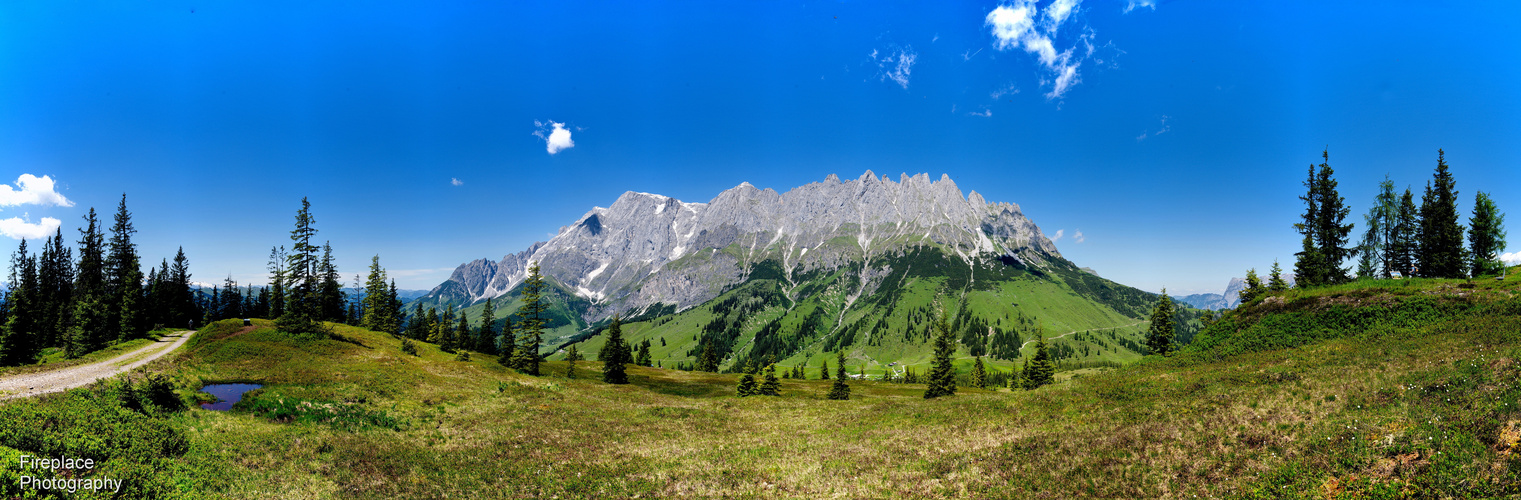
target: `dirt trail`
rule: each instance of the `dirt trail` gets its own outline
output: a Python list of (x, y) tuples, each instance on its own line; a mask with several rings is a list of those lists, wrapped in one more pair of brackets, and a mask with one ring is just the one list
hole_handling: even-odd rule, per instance
[(0, 400), (40, 395), (85, 386), (97, 380), (113, 376), (137, 368), (176, 350), (188, 340), (193, 331), (186, 330), (172, 333), (154, 343), (107, 360), (85, 365), (74, 366), (53, 371), (23, 374), (0, 378)]
[[(1107, 330), (1117, 328), (1125, 328), (1146, 322), (1144, 321), (1138, 321), (1131, 324), (1113, 327), (1096, 328), (1092, 329), (1077, 331), (1072, 331), (1052, 337), (1047, 338), (1048, 341), (1053, 340), (1078, 333), (1100, 330)], [(1021, 350), (1030, 344), (1037, 341), (1033, 339), (1023, 343), (1020, 348)]]

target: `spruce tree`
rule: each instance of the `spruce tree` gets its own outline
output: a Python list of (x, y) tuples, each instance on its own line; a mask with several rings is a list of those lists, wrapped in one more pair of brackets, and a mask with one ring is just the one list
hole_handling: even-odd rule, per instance
[(379, 262), (379, 255), (374, 255), (369, 275), (364, 286), (364, 311), (361, 326), (372, 331), (395, 334), (398, 321), (393, 311), (387, 280), (386, 272)]
[(76, 266), (74, 290), (75, 295), (68, 343), (65, 348), (68, 357), (76, 357), (102, 347), (107, 339), (113, 338), (119, 324), (114, 322), (110, 313), (112, 306), (107, 290), (107, 269), (104, 238), (95, 212), (92, 207), (85, 216), (86, 227), (81, 229), (81, 238), (79, 242), (79, 261)]
[(821, 361), (819, 373), (820, 375), (820, 380), (827, 380), (831, 378), (828, 367), (827, 357), (826, 359), (822, 360)]
[(345, 305), (346, 301), (341, 282), (341, 276), (338, 271), (333, 257), (330, 242), (325, 242), (322, 248), (322, 256), (319, 261), (318, 272), (319, 283), (318, 288), (319, 309), (322, 311), (320, 317), (323, 321), (346, 322)]
[[(1166, 295), (1164, 287), (1162, 296), (1150, 317), (1147, 338), (1147, 347), (1151, 353), (1164, 356), (1170, 355), (1173, 348), (1173, 341), (1175, 336), (1174, 309), (1171, 299)], [(1253, 272), (1248, 276), (1254, 276)], [(1243, 291), (1243, 296), (1247, 293)]]
[(431, 343), (438, 343), (441, 338), (441, 333), (439, 329), (440, 320), (440, 316), (435, 309), (430, 307), (427, 314), (425, 325), (425, 336), (422, 340)]
[(567, 378), (575, 378), (575, 364), (581, 360), (581, 356), (576, 346), (574, 344), (568, 347), (565, 359), (567, 362), (567, 369), (566, 374)]
[(1299, 198), (1306, 204), (1306, 211), (1301, 217), (1301, 222), (1294, 224), (1296, 231), (1303, 235), (1301, 251), (1296, 253), (1295, 271), (1297, 287), (1306, 288), (1323, 284), (1325, 280), (1325, 273), (1321, 266), (1323, 261), (1317, 248), (1315, 239), (1317, 223), (1320, 217), (1320, 208), (1319, 189), (1316, 183), (1315, 168), (1313, 164), (1309, 167), (1308, 179), (1303, 183), (1307, 193)]
[(757, 394), (764, 396), (779, 396), (779, 389), (780, 385), (776, 373), (774, 364), (768, 364), (764, 372), (763, 380), (758, 389)]
[(408, 319), (405, 337), (420, 340), (426, 338), (426, 318), (422, 306), (422, 300), (415, 303), (414, 311)]
[(1031, 360), (1028, 375), (1028, 388), (1032, 389), (1052, 383), (1054, 379), (1055, 367), (1050, 357), (1043, 333), (1037, 335), (1037, 351)]
[(497, 335), (494, 328), (495, 314), (493, 300), (488, 298), (483, 305), (481, 320), (479, 329), (476, 336), (477, 343), (476, 350), (480, 352), (492, 355), (497, 354), (496, 344), (497, 340)]
[(1444, 158), (1444, 152), (1439, 149), (1438, 164), (1431, 183), (1427, 184), (1420, 210), (1418, 272), (1422, 277), (1447, 278), (1459, 278), (1466, 274), (1467, 260), (1463, 246), (1464, 227), (1459, 224), (1459, 214), (1457, 208), (1457, 191), (1453, 177)]
[(740, 397), (746, 397), (756, 395), (756, 383), (753, 375), (745, 372), (739, 379), (737, 387), (737, 395)]
[(606, 332), (607, 338), (603, 348), (603, 382), (611, 384), (627, 384), (628, 380), (626, 375), (624, 354), (627, 349), (621, 333), (620, 318), (615, 315)]
[[(10, 287), (7, 298), (8, 316), (0, 343), (0, 355), (6, 365), (31, 364), (42, 348), (39, 341), (37, 320), (39, 316), (37, 311), (40, 304), (36, 259), (28, 253), (26, 240), (23, 238), (12, 258), (8, 282)], [(70, 357), (78, 356), (70, 350)]]
[(1276, 258), (1270, 270), (1271, 275), (1267, 287), (1267, 291), (1271, 293), (1279, 293), (1287, 290), (1288, 286), (1286, 281), (1282, 275), (1282, 270)]
[(516, 340), (516, 336), (513, 328), (511, 318), (503, 318), (503, 329), (498, 342), (498, 349), (499, 363), (505, 366), (511, 367), (517, 351)]
[(468, 320), (468, 315), (461, 309), (458, 325), (451, 339), (455, 343), (455, 347), (462, 352), (467, 350), (474, 345), (474, 341), (471, 337), (471, 329)]
[(702, 344), (697, 367), (697, 371), (712, 372), (718, 372), (719, 362), (717, 355), (716, 350), (710, 341)]
[[(283, 246), (276, 247), (272, 246), (268, 264), (270, 275), (269, 285), (272, 293), (270, 309), (270, 316), (277, 318), (284, 316), (286, 299), (287, 271), (286, 265), (287, 256)], [(177, 259), (176, 266), (180, 265)]]
[(929, 399), (944, 396), (954, 395), (956, 390), (955, 375), (951, 358), (955, 349), (952, 331), (946, 311), (942, 308), (934, 321), (934, 325), (937, 331), (934, 347), (934, 352), (929, 381), (923, 397)]
[(287, 267), (285, 279), (289, 284), (286, 288), (285, 310), (276, 325), (285, 332), (300, 334), (304, 333), (315, 334), (327, 333), (320, 321), (322, 317), (321, 301), (319, 296), (320, 262), (317, 252), (321, 249), (312, 242), (317, 231), (314, 227), (315, 219), (311, 214), (309, 201), (304, 196), (295, 219), (295, 228), (291, 232), (293, 247), (286, 257)]
[(1473, 211), (1469, 223), (1468, 239), (1470, 247), (1470, 275), (1476, 277), (1482, 275), (1499, 273), (1504, 264), (1498, 261), (1498, 257), (1506, 248), (1506, 232), (1503, 225), (1504, 214), (1500, 212), (1488, 194), (1481, 191), (1476, 194)]
[(980, 355), (975, 358), (972, 375), (971, 386), (978, 389), (985, 389), (987, 386), (987, 372)]
[(35, 321), (37, 332), (37, 343), (43, 347), (60, 345), (72, 319), (72, 304), (74, 272), (71, 249), (65, 246), (60, 227), (52, 239), (44, 239), (44, 248), (37, 264), (37, 289), (35, 295), (38, 315)]
[(112, 329), (114, 334), (109, 340), (123, 341), (140, 336), (146, 329), (144, 321), (141, 262), (131, 236), (136, 232), (131, 222), (131, 215), (126, 206), (126, 197), (123, 193), (112, 227), (106, 264), (107, 279), (106, 289), (110, 302), (110, 320), (115, 323)]
[(653, 366), (651, 351), (651, 343), (647, 338), (641, 342), (635, 365), (648, 367)]
[(514, 367), (521, 372), (535, 376), (539, 375), (539, 350), (544, 322), (543, 314), (548, 308), (545, 295), (545, 284), (537, 262), (531, 262), (528, 276), (521, 287), (521, 294), (523, 302), (518, 311), (518, 328), (521, 333), (520, 344), (514, 358)]
[(1334, 172), (1328, 162), (1328, 152), (1323, 152), (1323, 163), (1319, 165), (1316, 181), (1318, 191), (1319, 205), (1316, 233), (1317, 248), (1323, 261), (1321, 265), (1324, 273), (1325, 283), (1330, 284), (1340, 283), (1348, 281), (1348, 270), (1341, 264), (1354, 253), (1353, 249), (1347, 246), (1349, 234), (1353, 228), (1353, 224), (1342, 224), (1350, 211), (1337, 191), (1337, 181), (1333, 178)]
[(1420, 244), (1418, 234), (1421, 223), (1419, 212), (1414, 202), (1412, 191), (1408, 187), (1401, 197), (1399, 203), (1393, 268), (1405, 278), (1415, 277), (1415, 268), (1418, 258)]
[(1016, 376), (1011, 379), (1011, 390), (1016, 388), (1020, 389), (1029, 390), (1034, 388), (1029, 378), (1030, 368), (1030, 357), (1024, 357), (1023, 367)]
[(1255, 272), (1255, 268), (1251, 268), (1247, 273), (1243, 289), (1240, 291), (1238, 296), (1240, 304), (1244, 305), (1249, 303), (1259, 297), (1265, 291), (1262, 282)]
[(195, 301), (195, 293), (190, 282), (191, 276), (188, 266), (188, 260), (181, 246), (174, 259), (169, 275), (169, 301), (171, 305), (171, 324), (177, 328), (181, 325), (190, 328), (194, 319), (198, 316)]
[[(837, 370), (835, 375), (835, 379), (830, 391), (826, 397), (830, 400), (848, 400), (850, 397), (850, 388), (846, 381), (847, 375), (843, 350), (837, 352)], [(827, 358), (822, 366), (827, 367)]]

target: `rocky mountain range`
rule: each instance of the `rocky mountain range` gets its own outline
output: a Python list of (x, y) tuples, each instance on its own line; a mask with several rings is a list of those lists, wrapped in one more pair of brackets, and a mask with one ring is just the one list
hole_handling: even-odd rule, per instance
[[(1240, 304), (1240, 292), (1246, 288), (1244, 278), (1235, 277), (1230, 279), (1223, 294), (1196, 294), (1184, 296), (1173, 296), (1174, 299), (1183, 302), (1200, 309), (1217, 310), (1232, 309)], [(1280, 274), (1291, 287), (1294, 282), (1294, 275), (1287, 273)]]
[(483, 258), (459, 265), (448, 280), (418, 299), (426, 305), (470, 305), (507, 294), (525, 280), (530, 263), (537, 262), (543, 275), (562, 290), (585, 299), (590, 305), (578, 313), (589, 323), (618, 314), (635, 315), (657, 304), (683, 309), (708, 301), (734, 285), (744, 281), (764, 263), (774, 263), (786, 280), (802, 274), (859, 265), (855, 289), (843, 292), (853, 297), (869, 295), (892, 270), (884, 259), (916, 247), (931, 246), (970, 265), (995, 260), (1022, 267), (1039, 267), (1062, 257), (1055, 246), (1016, 204), (987, 202), (975, 190), (965, 195), (947, 175), (933, 182), (927, 174), (901, 175), (897, 181), (868, 171), (856, 179), (843, 181), (835, 175), (782, 193), (742, 183), (701, 204), (656, 194), (627, 191), (608, 207), (595, 207), (550, 239), (495, 260)]

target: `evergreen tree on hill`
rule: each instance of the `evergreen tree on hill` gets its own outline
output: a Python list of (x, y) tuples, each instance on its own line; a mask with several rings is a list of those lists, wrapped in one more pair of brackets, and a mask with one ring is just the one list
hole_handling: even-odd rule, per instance
[(697, 367), (697, 371), (712, 372), (718, 372), (719, 362), (716, 351), (710, 340), (706, 341), (702, 344)]
[(1325, 279), (1324, 271), (1321, 267), (1322, 260), (1315, 242), (1316, 226), (1319, 219), (1319, 199), (1314, 166), (1310, 165), (1307, 179), (1303, 184), (1306, 188), (1306, 194), (1299, 198), (1306, 204), (1306, 211), (1301, 217), (1301, 222), (1294, 224), (1296, 231), (1303, 235), (1301, 251), (1296, 253), (1295, 273), (1296, 277), (1296, 286), (1306, 288), (1324, 283)]
[(504, 366), (511, 367), (517, 350), (515, 333), (513, 329), (511, 318), (504, 318), (503, 330), (498, 343), (498, 362)]
[(74, 272), (71, 249), (65, 246), (60, 227), (56, 230), (53, 238), (44, 240), (44, 247), (37, 265), (37, 282), (38, 316), (35, 321), (38, 329), (38, 342), (40, 346), (53, 346), (60, 345), (72, 319), (72, 303)]
[(126, 340), (139, 337), (145, 332), (143, 305), (142, 275), (139, 256), (130, 236), (136, 232), (131, 222), (131, 215), (126, 206), (126, 197), (123, 193), (114, 221), (106, 263), (106, 291), (110, 301), (110, 320), (115, 323), (113, 336), (107, 340)]
[(372, 331), (385, 332), (395, 334), (398, 321), (395, 314), (385, 271), (379, 262), (379, 258), (376, 254), (372, 259), (369, 275), (364, 285), (364, 311), (361, 326)]
[[(1147, 337), (1147, 346), (1151, 353), (1164, 356), (1170, 355), (1173, 349), (1173, 341), (1175, 337), (1174, 307), (1164, 288), (1161, 299), (1155, 308), (1150, 318)], [(1255, 273), (1249, 273), (1249, 277), (1255, 278)], [(1247, 293), (1243, 291), (1243, 296)]]
[(600, 355), (603, 359), (603, 382), (611, 384), (627, 384), (628, 380), (625, 370), (625, 361), (624, 356), (627, 351), (627, 347), (621, 333), (621, 319), (615, 315), (606, 332), (607, 338)]
[(581, 360), (581, 356), (576, 346), (573, 343), (567, 350), (566, 357), (567, 365), (566, 378), (575, 378), (575, 364)]
[(1503, 224), (1504, 214), (1500, 212), (1487, 193), (1480, 191), (1476, 195), (1468, 236), (1470, 247), (1470, 272), (1472, 276), (1499, 273), (1504, 264), (1498, 261), (1498, 255), (1504, 251), (1506, 246), (1506, 234)]
[(496, 344), (496, 340), (497, 335), (494, 328), (495, 314), (493, 300), (487, 299), (483, 305), (480, 327), (476, 336), (477, 343), (475, 349), (480, 352), (492, 355), (497, 354)]
[(980, 356), (975, 357), (971, 383), (972, 387), (979, 389), (985, 389), (987, 386), (987, 374), (985, 366)]
[(545, 285), (538, 262), (532, 262), (529, 269), (529, 274), (522, 287), (523, 304), (518, 311), (519, 319), (518, 323), (521, 334), (520, 344), (513, 360), (514, 367), (521, 372), (532, 375), (539, 376), (539, 350), (544, 322), (543, 314), (547, 308), (544, 295)]
[(407, 322), (405, 337), (418, 340), (423, 340), (426, 336), (426, 319), (425, 314), (422, 308), (422, 301), (415, 302), (414, 312), (410, 316)]
[(188, 328), (193, 320), (198, 316), (194, 293), (191, 287), (191, 274), (188, 267), (188, 259), (185, 255), (182, 246), (178, 249), (169, 273), (169, 295), (168, 300), (172, 311), (171, 315), (170, 324), (177, 328), (184, 325)]
[(1302, 252), (1296, 253), (1296, 286), (1311, 287), (1348, 281), (1347, 269), (1342, 267), (1342, 262), (1355, 254), (1355, 250), (1347, 246), (1348, 237), (1354, 225), (1342, 223), (1351, 210), (1344, 205), (1344, 198), (1338, 194), (1334, 171), (1329, 165), (1328, 152), (1323, 152), (1323, 162), (1317, 171), (1313, 164), (1310, 168), (1310, 175), (1305, 184), (1307, 191), (1300, 199), (1306, 203), (1307, 209), (1300, 223), (1295, 224), (1296, 230), (1304, 235)]
[(1463, 246), (1464, 227), (1459, 224), (1455, 182), (1444, 159), (1444, 152), (1439, 149), (1438, 164), (1431, 183), (1427, 184), (1420, 209), (1420, 220), (1418, 237), (1419, 245), (1417, 264), (1419, 274), (1424, 277), (1445, 278), (1460, 278), (1466, 274), (1467, 260)]
[(1267, 287), (1267, 291), (1271, 293), (1277, 293), (1282, 292), (1288, 289), (1287, 283), (1282, 274), (1282, 270), (1276, 258), (1270, 270), (1271, 275)]
[(318, 287), (318, 298), (322, 321), (345, 322), (346, 318), (345, 304), (347, 301), (342, 290), (341, 277), (336, 267), (330, 242), (325, 242), (322, 248), (323, 253), (319, 262), (318, 275), (320, 281)]
[(277, 322), (277, 327), (286, 332), (299, 334), (303, 333), (320, 334), (326, 333), (326, 329), (319, 323), (322, 317), (321, 300), (319, 294), (320, 274), (320, 263), (317, 253), (320, 248), (312, 243), (317, 230), (313, 227), (315, 220), (311, 213), (309, 201), (303, 196), (301, 209), (297, 212), (295, 227), (291, 232), (293, 247), (286, 257), (287, 263), (286, 280), (288, 284), (284, 312)]
[(27, 241), (23, 238), (12, 258), (8, 282), (10, 286), (6, 303), (8, 308), (6, 324), (0, 335), (0, 354), (5, 365), (15, 365), (31, 363), (41, 349), (36, 322), (39, 316), (38, 311), (40, 305), (36, 264), (36, 260), (27, 251)]
[(753, 375), (745, 372), (739, 379), (736, 391), (739, 397), (746, 397), (756, 395), (756, 383)]
[[(826, 397), (830, 400), (848, 400), (850, 397), (850, 388), (846, 381), (847, 375), (843, 350), (837, 352), (837, 370), (835, 375), (835, 379), (830, 391)], [(821, 366), (827, 367), (827, 358)]]
[(1420, 216), (1415, 204), (1412, 191), (1408, 187), (1404, 192), (1399, 201), (1395, 240), (1394, 241), (1393, 270), (1399, 272), (1403, 278), (1413, 277), (1419, 251), (1419, 240), (1418, 235), (1420, 224)]
[(1052, 383), (1054, 379), (1055, 367), (1051, 358), (1042, 332), (1037, 338), (1037, 351), (1030, 363), (1029, 373), (1027, 375), (1028, 388), (1032, 389)]
[(651, 343), (647, 338), (641, 342), (635, 365), (644, 366), (648, 367), (653, 365), (650, 349), (651, 349)]
[(1377, 244), (1377, 278), (1388, 279), (1396, 269), (1395, 265), (1400, 245), (1400, 229), (1399, 198), (1394, 189), (1394, 184), (1387, 176), (1379, 185), (1379, 191), (1370, 215), (1369, 227), (1378, 227)]
[(110, 297), (107, 293), (107, 278), (104, 236), (93, 208), (85, 215), (86, 227), (81, 229), (81, 238), (79, 242), (79, 261), (76, 267), (74, 290), (75, 295), (70, 328), (65, 348), (68, 357), (77, 357), (102, 347), (107, 339), (113, 338), (119, 324), (112, 322)]
[(951, 358), (954, 352), (954, 341), (946, 311), (942, 308), (934, 322), (937, 333), (935, 340), (935, 347), (929, 381), (923, 397), (929, 399), (944, 396), (954, 395), (956, 390), (955, 379)]
[(757, 395), (768, 396), (779, 396), (779, 381), (776, 375), (775, 365), (768, 363), (764, 371), (763, 380), (757, 391)]
[[(283, 246), (278, 247), (272, 246), (268, 264), (268, 268), (270, 272), (270, 285), (272, 296), (270, 300), (270, 316), (278, 318), (284, 315), (285, 311), (287, 276), (287, 270), (286, 266), (287, 256)], [(176, 274), (180, 265), (179, 257), (176, 257)], [(184, 255), (182, 249), (180, 255)]]

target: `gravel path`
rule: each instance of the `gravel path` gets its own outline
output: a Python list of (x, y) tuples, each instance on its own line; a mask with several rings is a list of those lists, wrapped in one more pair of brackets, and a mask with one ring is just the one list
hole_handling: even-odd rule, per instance
[(188, 340), (192, 331), (187, 330), (175, 332), (151, 344), (108, 360), (85, 365), (75, 366), (52, 371), (17, 375), (0, 379), (0, 400), (33, 396), (62, 391), (87, 385), (97, 380), (113, 376), (137, 368), (176, 350)]

